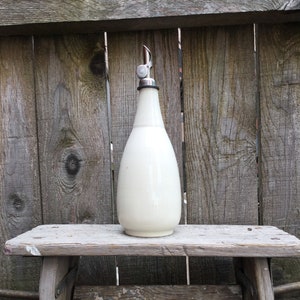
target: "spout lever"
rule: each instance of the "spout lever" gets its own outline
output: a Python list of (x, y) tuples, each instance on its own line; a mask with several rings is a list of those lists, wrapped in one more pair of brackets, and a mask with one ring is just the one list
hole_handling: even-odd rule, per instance
[(148, 78), (150, 78), (150, 70), (152, 67), (152, 57), (151, 52), (147, 46), (143, 45), (143, 54), (144, 64), (138, 66), (137, 69), (137, 75), (139, 79)]
[[(143, 49), (144, 63), (149, 69), (149, 73), (152, 66), (152, 57), (151, 52), (147, 46), (143, 45)], [(150, 77), (150, 74), (149, 75)]]

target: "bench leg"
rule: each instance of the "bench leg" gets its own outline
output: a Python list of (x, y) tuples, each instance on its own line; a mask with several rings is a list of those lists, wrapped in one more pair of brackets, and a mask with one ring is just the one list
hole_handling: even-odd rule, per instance
[(40, 277), (39, 294), (40, 300), (71, 300), (74, 284), (76, 277), (77, 270), (78, 258), (70, 257), (44, 257), (43, 260), (41, 273)]
[(243, 298), (245, 300), (274, 300), (274, 295), (273, 288), (269, 266), (267, 258), (241, 258), (237, 265), (237, 275), (238, 279), (244, 287)]

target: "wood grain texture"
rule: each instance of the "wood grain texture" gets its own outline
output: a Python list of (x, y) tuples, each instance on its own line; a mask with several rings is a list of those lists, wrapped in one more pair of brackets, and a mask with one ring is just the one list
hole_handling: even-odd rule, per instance
[(1, 26), (0, 30), (1, 34), (44, 32), (42, 33), (82, 32), (93, 32), (101, 30), (111, 31), (124, 30), (152, 29), (186, 27), (206, 25), (241, 24), (247, 24), (261, 21), (265, 22), (294, 21), (299, 20), (299, 12), (300, 4), (299, 0), (249, 0), (245, 1), (233, 0), (206, 0), (196, 1), (198, 0), (176, 2), (169, 0), (163, 2), (158, 0), (145, 1), (125, 0), (92, 0), (88, 1), (82, 0), (69, 0), (33, 1), (19, 0), (17, 6), (13, 1), (5, 0), (1, 2), (0, 13)]
[(104, 84), (104, 57), (101, 36), (92, 35), (90, 36), (63, 36), (39, 38), (35, 38), (35, 56), (38, 109), (39, 133), (41, 164), (41, 178), (43, 197), (44, 223), (106, 223), (111, 222), (112, 218), (110, 180), (109, 142), (106, 98)]
[(120, 225), (76, 224), (54, 224), (40, 226), (6, 242), (5, 247), (5, 254), (10, 255), (41, 256), (53, 256), (104, 255), (108, 256), (115, 255), (154, 256), (199, 256), (242, 257), (275, 257), (300, 256), (300, 240), (294, 236), (272, 226), (228, 225), (178, 225), (172, 235), (158, 238), (144, 238), (127, 236)]
[(193, 31), (183, 31), (182, 36), (185, 128), (188, 217), (188, 223), (235, 224), (257, 224), (257, 178), (256, 155), (256, 109), (253, 52), (253, 38), (251, 26), (243, 27), (226, 27), (204, 28)]
[(251, 289), (248, 289), (243, 292), (243, 299), (247, 300), (251, 300), (255, 299), (260, 300), (274, 300), (274, 295), (273, 288), (270, 275), (270, 271), (268, 261), (266, 258), (251, 258), (249, 259), (243, 259), (242, 262), (244, 271), (246, 276), (252, 284)]
[(235, 300), (242, 299), (240, 286), (164, 286), (160, 285), (158, 286), (124, 286), (120, 287), (114, 286), (103, 287), (93, 286), (88, 286), (76, 287), (74, 296), (74, 300), (81, 300), (79, 299), (91, 300), (104, 299), (102, 300), (117, 299), (127, 300), (132, 299), (154, 299), (161, 300), (168, 299), (172, 300), (183, 299), (197, 299), (202, 300), (206, 299), (213, 300)]
[[(110, 146), (108, 128), (108, 118), (106, 96), (105, 92), (103, 39), (103, 35), (90, 35), (80, 36), (73, 35), (69, 36), (54, 36), (35, 38), (36, 91), (38, 106), (38, 119), (41, 177), (41, 184), (43, 199), (43, 215), (45, 223), (112, 223), (112, 209), (110, 171)], [(80, 274), (82, 280), (92, 279), (89, 268), (94, 269), (97, 264), (93, 261), (88, 260), (81, 264), (86, 271)], [(114, 282), (113, 263), (111, 269), (106, 278), (99, 265), (97, 274), (100, 278)]]
[(282, 228), (300, 237), (300, 206), (299, 202), (300, 188), (300, 155), (299, 151), (300, 143), (300, 123), (299, 119), (300, 109), (299, 97), (300, 89), (300, 32), (299, 34), (300, 22), (294, 25), (261, 26), (259, 33), (261, 81), (261, 108), (262, 180), (262, 188), (263, 218), (264, 224), (273, 224)]
[[(181, 129), (181, 118), (180, 85), (178, 73), (179, 68), (178, 63), (178, 39), (176, 30), (169, 31), (136, 32), (126, 33), (112, 33), (108, 35), (109, 72), (110, 76), (111, 100), (111, 105), (112, 119), (111, 123), (115, 177), (114, 178), (115, 195), (116, 195), (117, 179), (121, 157), (127, 140), (131, 131), (136, 111), (138, 94), (137, 89), (139, 81), (135, 73), (137, 66), (143, 63), (142, 51), (142, 47), (145, 43), (152, 53), (154, 66), (151, 73), (159, 86), (159, 94), (160, 104), (165, 125), (168, 134), (173, 145), (182, 178), (182, 152)], [(185, 263), (183, 259), (139, 258), (118, 258), (118, 265), (122, 284), (148, 284), (169, 283), (175, 284), (181, 282), (185, 282)], [(153, 270), (153, 272), (146, 272), (145, 268)], [(117, 215), (113, 221), (117, 222)]]
[[(300, 190), (300, 154), (299, 150), (300, 144), (300, 124), (299, 120), (300, 108), (299, 96), (300, 92), (300, 36), (299, 31), (300, 23), (283, 25), (265, 26), (259, 26), (259, 44), (261, 79), (261, 173), (261, 193), (262, 219), (264, 224), (271, 224), (279, 227), (299, 237), (300, 233), (300, 206), (299, 202)], [(300, 260), (280, 260), (273, 263), (274, 278), (276, 285), (300, 280)]]
[[(28, 230), (41, 223), (41, 207), (39, 181), (35, 110), (34, 83), (32, 52), (32, 43), (31, 38), (0, 38), (0, 150), (0, 244), (3, 245), (6, 240)], [(7, 259), (0, 251), (0, 287), (6, 289), (36, 290), (38, 285), (38, 278), (39, 266), (38, 261), (24, 260), (17, 258)]]

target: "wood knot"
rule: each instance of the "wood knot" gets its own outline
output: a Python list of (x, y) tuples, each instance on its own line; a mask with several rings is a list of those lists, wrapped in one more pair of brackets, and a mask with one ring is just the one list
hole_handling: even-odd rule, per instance
[(80, 162), (82, 161), (74, 154), (69, 154), (66, 159), (65, 164), (65, 168), (68, 175), (75, 176), (79, 171), (81, 166)]
[(93, 224), (94, 222), (94, 218), (90, 212), (86, 211), (84, 211), (84, 212), (80, 214), (79, 219), (80, 223), (85, 224)]
[(104, 75), (105, 73), (105, 65), (104, 54), (101, 50), (101, 52), (100, 52), (95, 53), (95, 54), (92, 58), (89, 65), (91, 72), (95, 75)]
[(20, 212), (22, 212), (24, 210), (25, 206), (25, 201), (21, 199), (21, 198), (18, 194), (14, 193), (9, 195), (9, 200), (11, 204), (15, 211)]

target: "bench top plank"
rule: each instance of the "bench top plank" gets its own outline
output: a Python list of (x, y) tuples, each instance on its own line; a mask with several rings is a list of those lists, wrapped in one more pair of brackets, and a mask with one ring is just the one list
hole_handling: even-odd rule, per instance
[(245, 257), (279, 257), (300, 256), (300, 240), (284, 231), (272, 226), (222, 225), (181, 225), (177, 226), (174, 233), (170, 236), (155, 238), (143, 238), (127, 236), (120, 225), (76, 224), (66, 225), (41, 225), (14, 238), (7, 241), (4, 249), (5, 255), (42, 256), (78, 256), (82, 255), (89, 256), (112, 255), (153, 256), (212, 256)]

